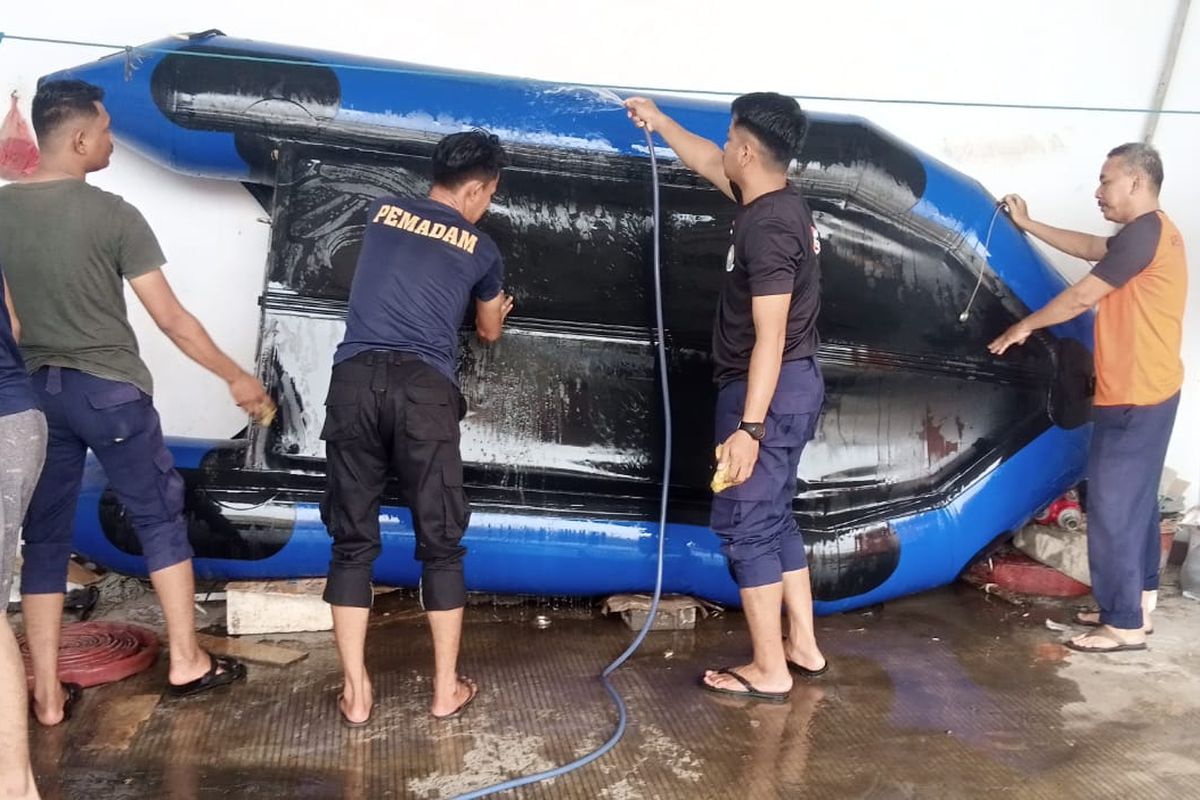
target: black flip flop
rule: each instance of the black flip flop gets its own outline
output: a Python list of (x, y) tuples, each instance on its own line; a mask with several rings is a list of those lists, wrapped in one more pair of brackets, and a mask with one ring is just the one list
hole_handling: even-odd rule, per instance
[(713, 693), (754, 699), (778, 703), (787, 702), (791, 692), (768, 692), (759, 690), (733, 669), (726, 667), (715, 670), (717, 673), (731, 676), (744, 687), (745, 691), (726, 689), (714, 686), (706, 682), (704, 674), (700, 678), (700, 686), (705, 690)]
[(211, 666), (208, 672), (196, 679), (184, 684), (168, 684), (168, 694), (176, 698), (189, 696), (222, 686), (231, 684), (246, 677), (247, 669), (244, 664), (226, 656), (218, 657), (206, 652), (209, 657)]
[(1064, 643), (1067, 648), (1078, 652), (1092, 654), (1102, 654), (1132, 651), (1143, 651), (1148, 649), (1146, 643), (1123, 643), (1113, 637), (1100, 634), (1094, 634), (1099, 637), (1114, 642), (1113, 646), (1105, 647), (1096, 647), (1077, 644), (1074, 640), (1069, 640)]
[[(1096, 609), (1091, 611), (1077, 611), (1073, 616), (1071, 620), (1072, 624), (1080, 627), (1095, 628), (1101, 627), (1105, 624), (1097, 620), (1093, 620), (1085, 619), (1080, 615), (1085, 614), (1099, 614)], [(1145, 635), (1153, 635), (1155, 628), (1151, 628), (1145, 631)]]
[(63, 706), (63, 721), (65, 722), (71, 719), (74, 709), (82, 698), (83, 692), (83, 688), (80, 683), (70, 682), (62, 682), (63, 689), (66, 693), (66, 699)]
[(79, 621), (87, 621), (95, 609), (100, 597), (100, 589), (94, 585), (89, 585), (67, 593), (64, 599), (64, 610), (77, 611)]
[[(83, 688), (80, 684), (73, 682), (60, 682), (65, 694), (65, 699), (62, 707), (63, 713), (62, 719), (53, 726), (41, 726), (44, 727), (55, 727), (64, 723), (70, 720), (73, 714), (74, 709), (82, 698)], [(35, 717), (34, 711), (32, 697), (29, 703), (29, 713)]]
[(468, 685), (471, 689), (469, 696), (456, 709), (449, 713), (444, 715), (438, 715), (430, 714), (434, 719), (440, 721), (454, 719), (459, 717), (479, 694), (479, 688), (477, 683), (473, 680), (467, 677), (459, 676), (459, 681)]
[(787, 666), (790, 671), (802, 677), (809, 678), (813, 678), (818, 677), (828, 672), (830, 664), (827, 657), (822, 667), (816, 670), (810, 670), (789, 659), (786, 660)]
[(342, 710), (342, 701), (345, 695), (339, 695), (337, 702), (338, 712), (344, 727), (354, 729), (366, 727), (371, 721), (375, 705), (373, 703), (366, 719), (360, 722), (351, 721)]

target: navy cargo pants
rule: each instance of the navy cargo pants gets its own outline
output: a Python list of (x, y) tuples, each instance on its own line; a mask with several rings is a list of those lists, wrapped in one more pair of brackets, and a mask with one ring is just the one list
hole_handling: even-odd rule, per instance
[(1180, 399), (1179, 393), (1154, 406), (1096, 406), (1093, 415), (1094, 423), (1087, 470), (1087, 534), (1093, 594), (1099, 607), (1101, 622), (1123, 630), (1143, 627), (1141, 593), (1158, 589), (1161, 548), (1158, 491), (1167, 449)]
[(142, 547), (149, 573), (172, 566), (193, 557), (184, 516), (184, 483), (163, 440), (160, 420), (150, 397), (133, 384), (101, 378), (77, 370), (52, 366), (37, 370), (31, 378), (48, 423), (47, 457), (25, 519), (21, 589), (24, 594), (64, 593), (78, 498), (88, 448), (95, 453), (111, 486), (129, 516)]
[(333, 367), (322, 437), (326, 442), (327, 488), (321, 507), (322, 519), (333, 538), (332, 557), (324, 599), (334, 606), (371, 607), (371, 569), (382, 548), (379, 520), (380, 502), (389, 474), (398, 478), (406, 502), (411, 511), (416, 539), (416, 558), (422, 562), (420, 597), (425, 610), (450, 610), (464, 607), (466, 598), (462, 559), (467, 550), (459, 544), (470, 518), (463, 485), (459, 422), (466, 408), (458, 388), (437, 370), (410, 353), (376, 350), (359, 354)]
[[(824, 382), (815, 358), (808, 358), (784, 362), (765, 422), (765, 437), (760, 443), (758, 460), (749, 479), (714, 496), (711, 509), (710, 526), (722, 541), (722, 547), (739, 588), (749, 588), (781, 582), (783, 573), (804, 569), (807, 565), (805, 545), (794, 515), (798, 465), (805, 446), (814, 435), (824, 397)], [(736, 430), (742, 420), (747, 382), (741, 379), (722, 386), (718, 394), (715, 424), (716, 444), (721, 444)]]

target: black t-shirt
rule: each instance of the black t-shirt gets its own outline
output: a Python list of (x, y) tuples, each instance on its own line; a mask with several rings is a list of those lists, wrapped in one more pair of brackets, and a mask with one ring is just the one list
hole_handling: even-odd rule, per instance
[(499, 250), (489, 237), (448, 206), (427, 198), (384, 197), (375, 201), (368, 210), (368, 221), (351, 288), (346, 333), (334, 356), (335, 365), (367, 350), (394, 350), (414, 353), (457, 384), (456, 367), (460, 328), (472, 297), (485, 302), (494, 299), (502, 289), (503, 263)]
[(756, 338), (752, 312), (752, 297), (785, 294), (792, 295), (788, 320), (783, 360), (792, 361), (815, 355), (819, 344), (816, 323), (820, 307), (819, 240), (807, 202), (791, 185), (761, 196), (738, 210), (733, 227), (733, 241), (726, 260), (726, 278), (722, 288), (714, 327), (713, 348), (716, 382), (722, 385), (747, 377), (751, 354)]

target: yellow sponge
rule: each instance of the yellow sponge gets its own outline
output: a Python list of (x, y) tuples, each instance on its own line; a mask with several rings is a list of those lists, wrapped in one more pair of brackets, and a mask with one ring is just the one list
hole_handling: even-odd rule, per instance
[(268, 401), (268, 407), (259, 413), (257, 422), (261, 426), (265, 428), (270, 426), (276, 416), (277, 410), (277, 405), (272, 401)]
[(718, 445), (715, 450), (718, 466), (712, 478), (710, 485), (714, 494), (718, 494), (734, 485), (730, 479), (727, 469), (720, 467), (722, 447)]

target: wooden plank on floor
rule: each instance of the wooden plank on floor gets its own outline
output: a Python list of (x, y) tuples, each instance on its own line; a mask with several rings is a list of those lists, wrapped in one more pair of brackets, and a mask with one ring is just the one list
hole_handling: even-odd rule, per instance
[(86, 586), (94, 583), (100, 580), (100, 576), (80, 564), (72, 559), (68, 561), (68, 574), (67, 578), (69, 582)]
[(308, 652), (289, 648), (227, 637), (221, 637), (204, 634), (197, 634), (200, 646), (217, 655), (226, 655), (252, 663), (274, 666), (287, 666), (307, 658)]
[(105, 702), (101, 713), (102, 723), (95, 726), (93, 738), (83, 746), (88, 749), (98, 750), (121, 751), (128, 749), (144, 722), (152, 715), (160, 700), (160, 694), (140, 694), (116, 698)]

